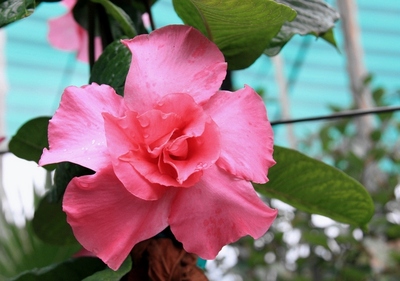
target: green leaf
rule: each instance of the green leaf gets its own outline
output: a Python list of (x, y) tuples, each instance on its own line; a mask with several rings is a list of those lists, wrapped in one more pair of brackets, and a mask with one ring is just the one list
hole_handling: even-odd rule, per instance
[(101, 4), (106, 10), (108, 14), (112, 16), (118, 23), (124, 32), (127, 37), (132, 38), (137, 35), (137, 33), (134, 27), (134, 25), (130, 17), (126, 14), (124, 10), (119, 7), (115, 5), (111, 2), (107, 0), (90, 0), (93, 2)]
[(128, 48), (119, 41), (121, 40), (117, 40), (108, 46), (103, 52), (94, 65), (92, 70), (90, 79), (90, 83), (95, 82), (99, 84), (105, 84), (109, 85), (115, 89), (118, 94), (123, 95), (125, 81), (129, 68), (131, 60), (131, 54)]
[(121, 280), (121, 278), (131, 270), (132, 266), (132, 261), (129, 255), (117, 271), (113, 271), (112, 269), (108, 268), (105, 269), (101, 271), (99, 271), (92, 275), (82, 280), (83, 281), (117, 281)]
[(54, 185), (53, 189), (49, 192), (48, 196), (48, 200), (55, 203), (60, 202), (64, 194), (66, 188), (70, 181), (75, 177), (86, 175), (94, 174), (94, 171), (76, 164), (67, 162), (63, 162), (58, 164), (54, 176)]
[(287, 6), (277, 3), (271, 0), (257, 0), (247, 1), (227, 0), (222, 3), (218, 0), (173, 0), (174, 7), (177, 13), (185, 23), (198, 29), (206, 36), (215, 43), (223, 53), (228, 64), (229, 69), (233, 70), (246, 68), (252, 64), (264, 51), (273, 37), (275, 37), (285, 22), (293, 20), (296, 16), (296, 12)]
[(265, 54), (272, 56), (278, 54), (285, 44), (296, 34), (304, 35), (311, 34), (324, 39), (331, 44), (336, 47), (336, 43), (334, 37), (332, 29), (339, 18), (339, 13), (322, 0), (275, 0), (278, 2), (286, 5), (292, 8), (297, 12), (297, 16), (293, 21), (285, 23), (277, 36), (273, 38), (268, 46), (265, 50)]
[[(48, 146), (47, 134), (48, 130), (48, 124), (51, 117), (39, 117), (29, 121), (20, 127), (15, 136), (10, 140), (9, 147), (10, 152), (14, 153), (17, 157), (38, 163), (41, 156), (44, 148)], [(55, 167), (55, 165), (49, 165), (43, 167), (49, 170), (53, 170)]]
[(0, 0), (0, 28), (8, 24), (21, 19), (29, 16), (33, 13), (36, 6), (35, 0)]
[(368, 223), (374, 212), (374, 207), (373, 202), (369, 194), (362, 185), (341, 171), (322, 162), (311, 158), (297, 151), (291, 149), (275, 146), (274, 149), (274, 158), (277, 164), (270, 169), (268, 176), (270, 180), (267, 184), (261, 185), (255, 184), (259, 192), (273, 198), (276, 198), (291, 205), (300, 210), (329, 217), (337, 221), (358, 226), (363, 226)]
[(62, 263), (56, 264), (40, 269), (36, 269), (23, 273), (16, 277), (9, 280), (12, 281), (76, 281), (80, 281), (86, 277), (100, 270), (104, 269), (105, 265), (102, 261), (96, 258), (88, 257), (84, 257), (80, 258), (72, 259), (66, 261)]
[(51, 202), (49, 199), (49, 193), (41, 200), (37, 209), (36, 209), (32, 224), (33, 229), (38, 238), (47, 243), (54, 245), (69, 245), (78, 243), (73, 234), (72, 230), (70, 226), (66, 220), (66, 214), (62, 210), (62, 205), (61, 201), (57, 202)]

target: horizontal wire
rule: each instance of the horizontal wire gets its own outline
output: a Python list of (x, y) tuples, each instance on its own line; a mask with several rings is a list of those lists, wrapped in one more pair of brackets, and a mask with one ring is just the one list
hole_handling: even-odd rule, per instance
[(270, 122), (272, 126), (280, 125), (285, 124), (290, 124), (304, 122), (316, 121), (336, 119), (343, 118), (354, 117), (371, 114), (378, 114), (398, 111), (400, 110), (400, 106), (393, 106), (389, 107), (377, 107), (369, 109), (359, 109), (353, 110), (343, 111), (339, 113), (335, 113), (330, 115), (317, 116), (313, 117), (308, 117), (295, 119), (281, 120), (272, 121)]
[[(343, 111), (339, 113), (335, 113), (330, 115), (317, 116), (313, 117), (309, 117), (294, 119), (282, 120), (272, 121), (269, 123), (273, 126), (288, 124), (298, 123), (303, 122), (318, 121), (336, 119), (343, 118), (354, 117), (371, 114), (378, 114), (391, 112), (400, 111), (400, 106), (392, 106), (390, 107), (378, 107), (370, 109), (359, 109), (353, 110)], [(8, 151), (0, 151), (0, 155), (10, 152)]]

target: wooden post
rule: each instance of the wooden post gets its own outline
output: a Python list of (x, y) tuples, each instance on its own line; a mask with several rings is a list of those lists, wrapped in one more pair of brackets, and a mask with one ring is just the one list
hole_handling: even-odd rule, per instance
[[(350, 80), (350, 84), (353, 100), (357, 108), (362, 109), (366, 109), (372, 107), (372, 97), (369, 88), (364, 85), (364, 79), (367, 77), (368, 73), (365, 67), (363, 59), (363, 50), (361, 42), (361, 34), (357, 19), (357, 5), (355, 0), (337, 0), (337, 4), (341, 17), (342, 28), (345, 41), (345, 48), (347, 60), (347, 68)], [(366, 117), (358, 118), (358, 128), (361, 138), (369, 138), (368, 134), (371, 132), (372, 119), (371, 115)]]
[[(279, 94), (279, 98), (281, 106), (281, 110), (282, 114), (281, 118), (285, 120), (290, 119), (290, 103), (288, 95), (287, 84), (287, 80), (285, 76), (284, 69), (284, 63), (281, 55), (279, 54), (271, 58), (273, 63), (275, 67), (275, 79), (278, 86)], [(287, 125), (286, 128), (287, 129), (288, 143), (291, 148), (296, 148), (296, 139), (292, 125)]]

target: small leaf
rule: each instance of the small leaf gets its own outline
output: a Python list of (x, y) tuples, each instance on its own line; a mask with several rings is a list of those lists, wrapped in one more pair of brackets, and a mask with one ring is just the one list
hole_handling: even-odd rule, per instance
[[(17, 131), (16, 135), (11, 138), (9, 145), (9, 150), (18, 157), (30, 161), (34, 161), (38, 163), (41, 156), (44, 148), (48, 146), (47, 134), (48, 128), (48, 124), (51, 117), (38, 117), (27, 122)], [(53, 170), (55, 167), (55, 165), (43, 166), (48, 170)]]
[(49, 192), (48, 196), (48, 200), (55, 203), (60, 202), (68, 185), (71, 180), (75, 177), (86, 175), (94, 174), (94, 171), (76, 164), (67, 162), (63, 162), (58, 164), (54, 176), (54, 185), (53, 189)]
[(131, 270), (132, 266), (132, 260), (130, 256), (127, 257), (127, 258), (116, 272), (112, 270), (113, 269), (107, 268), (101, 271), (99, 271), (88, 277), (87, 277), (81, 281), (117, 281), (121, 280), (121, 278)]
[(39, 269), (34, 269), (30, 271), (21, 274), (9, 280), (10, 281), (75, 281), (80, 281), (86, 277), (96, 272), (105, 268), (104, 263), (100, 260), (96, 258), (88, 257), (80, 257), (82, 258), (71, 259), (66, 261), (62, 263), (51, 265), (47, 267)]
[(134, 27), (134, 25), (130, 17), (126, 14), (124, 10), (119, 7), (115, 5), (111, 2), (107, 0), (90, 0), (93, 2), (101, 4), (106, 10), (108, 14), (112, 16), (118, 23), (124, 32), (127, 37), (132, 38), (137, 35), (137, 33)]
[(99, 84), (105, 84), (109, 85), (115, 89), (118, 94), (123, 95), (125, 81), (129, 68), (131, 60), (131, 54), (127, 47), (120, 42), (118, 39), (108, 46), (103, 52), (94, 65), (92, 70), (90, 79), (90, 83), (95, 82)]
[(198, 29), (206, 36), (216, 44), (223, 53), (228, 64), (229, 69), (233, 70), (246, 68), (252, 64), (263, 52), (267, 47), (272, 38), (278, 33), (284, 23), (295, 19), (296, 13), (293, 9), (270, 0), (257, 0), (247, 1), (227, 0), (222, 2), (217, 0), (173, 0), (174, 7), (177, 13), (185, 23)]
[(374, 207), (373, 202), (369, 194), (362, 185), (341, 171), (322, 162), (311, 158), (297, 151), (291, 149), (275, 146), (274, 149), (274, 158), (277, 164), (270, 169), (268, 176), (270, 180), (267, 184), (261, 185), (255, 184), (259, 192), (273, 198), (276, 198), (291, 205), (300, 210), (315, 214), (323, 215), (340, 222), (347, 223), (358, 226), (363, 226), (368, 223), (374, 212)]
[(36, 6), (35, 0), (0, 0), (0, 28), (8, 24), (21, 19), (29, 16), (33, 13)]
[(339, 13), (322, 0), (275, 0), (278, 2), (286, 5), (292, 8), (297, 12), (297, 16), (293, 21), (285, 23), (277, 36), (273, 38), (268, 46), (265, 50), (265, 54), (269, 56), (273, 56), (279, 53), (283, 46), (296, 34), (304, 35), (311, 34), (318, 37), (320, 36), (332, 45), (336, 47), (336, 43), (334, 37), (332, 29), (339, 18)]
[(32, 222), (32, 226), (35, 233), (41, 240), (47, 243), (54, 245), (70, 245), (76, 243), (78, 243), (74, 236), (71, 228), (66, 220), (66, 214), (62, 210), (62, 205), (61, 201), (57, 202), (51, 202), (49, 199), (49, 193), (41, 200), (37, 209), (36, 209), (34, 217)]

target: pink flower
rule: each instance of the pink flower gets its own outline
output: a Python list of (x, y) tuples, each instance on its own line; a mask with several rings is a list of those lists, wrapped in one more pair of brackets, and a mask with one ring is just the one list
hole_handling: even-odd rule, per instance
[(132, 51), (132, 61), (126, 80), (124, 97), (118, 96), (110, 86), (93, 84), (81, 88), (68, 87), (63, 94), (60, 107), (50, 122), (49, 129), (50, 150), (44, 149), (40, 165), (65, 161), (70, 161), (94, 170), (96, 174), (74, 178), (69, 184), (64, 195), (63, 209), (78, 241), (115, 270), (119, 267), (135, 244), (156, 235), (168, 226), (187, 251), (206, 259), (213, 259), (222, 247), (246, 235), (258, 238), (266, 232), (278, 213), (265, 205), (255, 192), (250, 181), (266, 183), (268, 168), (275, 163), (272, 157), (273, 143), (273, 133), (267, 118), (264, 103), (254, 90), (248, 86), (235, 92), (218, 91), (226, 73), (226, 64), (220, 50), (198, 31), (190, 27), (177, 25), (161, 28), (148, 35), (142, 35), (122, 42)]
[[(77, 1), (78, 0), (64, 0), (60, 3), (62, 3), (68, 8), (68, 12), (64, 15), (60, 17), (53, 19), (49, 20), (49, 28), (48, 39), (51, 45), (56, 48), (66, 51), (77, 51), (77, 57), (79, 61), (85, 62), (89, 61), (88, 49), (89, 43), (88, 36), (88, 32), (81, 26), (75, 21), (72, 11), (72, 9)], [(102, 51), (102, 45), (100, 37), (95, 37), (95, 60), (99, 57)]]
[(5, 139), (5, 137), (0, 137), (0, 143), (4, 141)]

